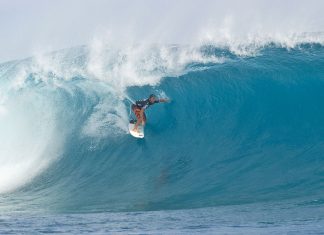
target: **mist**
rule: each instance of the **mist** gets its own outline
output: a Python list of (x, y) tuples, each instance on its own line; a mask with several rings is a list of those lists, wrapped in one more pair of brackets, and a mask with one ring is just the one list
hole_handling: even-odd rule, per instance
[(324, 9), (324, 2), (319, 0), (304, 1), (300, 0), (278, 1), (255, 0), (245, 1), (221, 1), (209, 0), (203, 1), (193, 0), (189, 1), (183, 0), (174, 1), (168, 0), (147, 1), (143, 0), (128, 1), (124, 0), (119, 1), (89, 0), (80, 1), (74, 0), (41, 1), (33, 0), (28, 1), (8, 0), (0, 0), (0, 36), (1, 40), (0, 49), (0, 62), (28, 57), (38, 53), (42, 53), (91, 43), (94, 39), (99, 38), (120, 44), (129, 43), (167, 43), (188, 44), (199, 43), (205, 41), (228, 42), (232, 43), (238, 40), (245, 41), (255, 37), (263, 38), (268, 37), (285, 38), (304, 33), (324, 32), (324, 18), (322, 13)]

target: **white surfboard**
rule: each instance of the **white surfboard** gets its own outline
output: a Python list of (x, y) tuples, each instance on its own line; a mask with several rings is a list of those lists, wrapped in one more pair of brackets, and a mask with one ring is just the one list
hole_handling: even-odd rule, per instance
[(136, 138), (144, 138), (144, 129), (143, 125), (139, 125), (138, 128), (138, 132), (134, 131), (133, 131), (135, 124), (134, 120), (131, 120), (129, 124), (129, 130), (130, 134)]

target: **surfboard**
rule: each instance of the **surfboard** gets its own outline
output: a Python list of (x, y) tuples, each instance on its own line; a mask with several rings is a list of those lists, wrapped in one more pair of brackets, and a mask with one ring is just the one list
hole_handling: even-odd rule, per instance
[(139, 125), (138, 128), (138, 132), (134, 131), (133, 131), (136, 121), (132, 120), (130, 120), (129, 125), (129, 131), (132, 136), (136, 138), (144, 138), (144, 129), (143, 125)]

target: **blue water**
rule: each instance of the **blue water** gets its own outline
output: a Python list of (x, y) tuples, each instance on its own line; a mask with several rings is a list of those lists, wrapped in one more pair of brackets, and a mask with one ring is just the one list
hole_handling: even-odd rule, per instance
[[(2, 171), (11, 175), (2, 179), (0, 183), (0, 233), (44, 233), (49, 232), (78, 234), (91, 232), (100, 234), (113, 233), (158, 233), (283, 234), (321, 234), (324, 230), (324, 111), (324, 47), (320, 44), (305, 43), (292, 48), (271, 44), (258, 49), (249, 55), (238, 55), (229, 49), (212, 46), (203, 46), (198, 49), (202, 59), (191, 59), (174, 67), (167, 66), (166, 60), (179, 59), (180, 46), (170, 46), (171, 57), (162, 58), (155, 48), (149, 50), (149, 56), (134, 62), (128, 55), (108, 49), (104, 53), (106, 64), (100, 64), (100, 68), (91, 66), (91, 50), (85, 46), (52, 53), (41, 59), (31, 58), (0, 64), (0, 122), (2, 147), (1, 158), (3, 163)], [(129, 118), (129, 99), (143, 99), (151, 93), (170, 98), (171, 103), (155, 105), (147, 111), (148, 122), (143, 140), (134, 139), (127, 132), (127, 122)]]

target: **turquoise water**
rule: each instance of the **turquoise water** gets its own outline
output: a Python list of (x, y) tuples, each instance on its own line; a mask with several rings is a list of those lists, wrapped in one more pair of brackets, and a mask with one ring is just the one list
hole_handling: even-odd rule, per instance
[[(208, 45), (192, 48), (174, 45), (161, 47), (155, 46), (139, 52), (137, 47), (128, 55), (129, 50), (111, 48), (94, 55), (89, 47), (79, 47), (52, 53), (42, 57), (10, 62), (0, 65), (0, 124), (1, 158), (0, 203), (2, 231), (6, 233), (13, 232), (40, 233), (51, 232), (76, 233), (169, 233), (224, 233), (267, 234), (292, 232), (298, 234), (322, 233), (323, 229), (324, 161), (324, 46), (316, 43), (303, 43), (289, 49), (273, 43), (259, 48), (252, 53), (242, 55), (225, 48)], [(147, 111), (148, 122), (145, 131), (145, 140), (134, 139), (127, 133), (130, 99), (143, 99), (151, 93), (170, 98), (171, 102), (167, 104), (157, 104)]]

